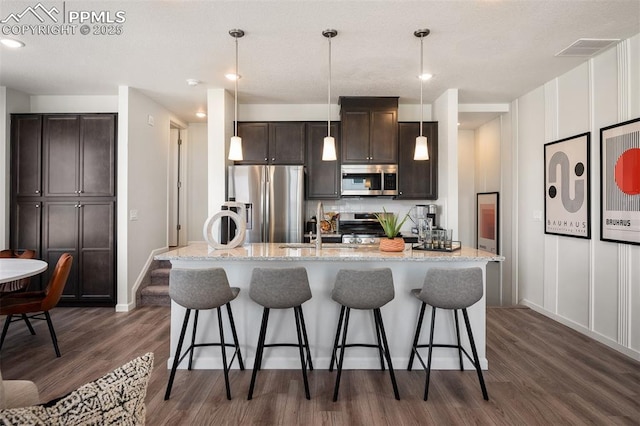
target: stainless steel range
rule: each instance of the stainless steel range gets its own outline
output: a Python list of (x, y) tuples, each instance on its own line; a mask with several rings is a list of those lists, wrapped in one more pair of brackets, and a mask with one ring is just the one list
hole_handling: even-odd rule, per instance
[(339, 224), (339, 229), (342, 234), (342, 243), (357, 244), (378, 244), (380, 237), (384, 235), (383, 229), (377, 220), (374, 213), (365, 212), (359, 213), (344, 213), (340, 213)]

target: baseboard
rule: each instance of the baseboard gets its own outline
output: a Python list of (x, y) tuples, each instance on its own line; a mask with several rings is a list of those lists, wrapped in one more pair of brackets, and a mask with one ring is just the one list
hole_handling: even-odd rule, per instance
[(115, 311), (118, 312), (128, 312), (132, 310), (136, 307), (136, 304), (134, 303), (130, 303), (126, 304), (117, 304), (115, 307)]
[(564, 325), (613, 349), (637, 361), (640, 361), (640, 352), (628, 347), (622, 345), (608, 337), (587, 328), (567, 318), (552, 312), (537, 304), (523, 298), (520, 303), (543, 315), (548, 317)]

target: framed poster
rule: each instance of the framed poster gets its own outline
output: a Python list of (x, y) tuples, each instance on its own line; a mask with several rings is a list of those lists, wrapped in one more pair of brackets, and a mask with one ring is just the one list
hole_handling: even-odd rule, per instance
[(640, 245), (640, 117), (632, 120), (606, 127), (600, 129), (601, 155), (600, 173), (601, 185), (601, 221), (600, 225), (601, 235), (600, 240)]
[(590, 177), (590, 133), (584, 133), (544, 145), (545, 178), (545, 234), (550, 234), (589, 239), (591, 238), (591, 205), (590, 194), (591, 190)]
[(489, 192), (487, 193), (477, 193), (477, 214), (476, 219), (477, 229), (476, 248), (487, 251), (492, 253), (499, 254), (499, 192)]

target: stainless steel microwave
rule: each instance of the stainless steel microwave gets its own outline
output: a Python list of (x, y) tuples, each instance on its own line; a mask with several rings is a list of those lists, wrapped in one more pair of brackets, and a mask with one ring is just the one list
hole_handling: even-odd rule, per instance
[(394, 196), (398, 194), (397, 185), (397, 165), (343, 165), (341, 169), (342, 173), (341, 188), (341, 196)]

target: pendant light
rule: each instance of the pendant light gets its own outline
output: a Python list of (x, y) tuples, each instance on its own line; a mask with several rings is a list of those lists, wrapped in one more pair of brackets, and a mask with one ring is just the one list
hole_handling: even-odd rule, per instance
[(420, 38), (420, 46), (421, 50), (420, 55), (420, 73), (419, 77), (420, 81), (420, 135), (416, 138), (414, 154), (414, 160), (429, 160), (429, 155), (428, 151), (427, 138), (423, 134), (423, 83), (426, 76), (424, 72), (423, 59), (423, 39), (430, 34), (430, 29), (419, 29), (414, 32), (415, 36)]
[(331, 136), (330, 131), (331, 109), (331, 39), (337, 35), (337, 31), (333, 29), (327, 29), (322, 32), (323, 36), (327, 37), (329, 48), (329, 57), (328, 66), (329, 70), (328, 87), (328, 107), (327, 130), (327, 135), (324, 139), (322, 158), (323, 161), (335, 161), (337, 160), (335, 139)]
[(234, 116), (235, 114), (234, 123), (234, 136), (231, 137), (229, 149), (228, 160), (239, 161), (243, 160), (242, 145), (242, 139), (237, 134), (238, 108), (238, 81), (240, 77), (238, 71), (238, 39), (244, 36), (244, 31), (240, 29), (233, 29), (228, 32), (235, 40), (235, 95)]

